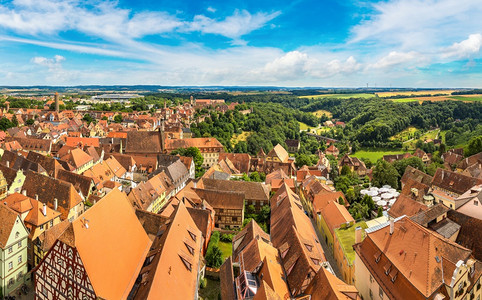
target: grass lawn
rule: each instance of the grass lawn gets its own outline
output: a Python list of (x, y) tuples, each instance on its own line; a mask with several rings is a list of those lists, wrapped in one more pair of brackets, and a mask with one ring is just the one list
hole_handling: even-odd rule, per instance
[(360, 159), (363, 158), (367, 158), (374, 163), (379, 159), (383, 157), (384, 155), (399, 154), (405, 153), (405, 152), (401, 150), (391, 149), (371, 148), (365, 148), (363, 149), (358, 151), (354, 154), (350, 155), (351, 156), (356, 157)]
[(405, 141), (409, 140), (411, 135), (416, 132), (419, 131), (418, 129), (412, 126), (408, 127), (406, 129), (399, 133), (391, 137), (390, 136), (390, 140), (401, 140), (402, 142)]
[(328, 127), (325, 126), (317, 130), (317, 134), (319, 135), (323, 135), (325, 133), (330, 131), (331, 129), (332, 128)]
[(299, 122), (300, 126), (300, 130), (305, 131), (309, 130), (311, 133), (311, 129), (314, 129), (315, 127), (310, 126), (305, 123), (301, 122)]
[(321, 98), (336, 98), (340, 99), (359, 98), (372, 98), (377, 96), (374, 94), (360, 93), (356, 93), (358, 94), (332, 94), (314, 95), (300, 96), (300, 98), (316, 98), (314, 99)]
[(244, 131), (240, 134), (234, 134), (231, 140), (231, 143), (235, 144), (239, 142), (240, 141), (246, 141), (248, 137), (253, 133), (249, 131)]
[(415, 150), (415, 146), (417, 141), (419, 140), (424, 141), (431, 139), (431, 140), (435, 139), (440, 131), (440, 129), (436, 129), (436, 130), (429, 131), (420, 136), (420, 138), (415, 140), (410, 140), (412, 141), (403, 144), (403, 148), (408, 147), (408, 149), (410, 149)]
[(199, 289), (199, 293), (200, 299), (205, 300), (210, 300), (212, 299), (217, 300), (218, 298), (218, 294), (220, 294), (220, 281), (205, 277), (207, 278), (207, 286), (203, 289)]
[(320, 117), (324, 114), (329, 118), (332, 118), (332, 113), (328, 111), (324, 110), (319, 110), (311, 113), (315, 115), (315, 116)]
[(223, 254), (223, 261), (227, 258), (232, 255), (232, 243), (230, 243), (219, 241), (218, 246), (221, 250)]
[[(364, 221), (361, 221), (348, 228), (343, 228), (335, 229), (335, 233), (337, 236), (340, 242), (340, 244), (343, 249), (346, 256), (350, 263), (354, 263), (353, 262), (355, 258), (355, 252), (352, 247), (355, 243), (355, 231), (356, 227), (360, 226), (363, 229), (369, 228), (368, 227)], [(362, 236), (363, 238), (363, 234), (362, 232)]]

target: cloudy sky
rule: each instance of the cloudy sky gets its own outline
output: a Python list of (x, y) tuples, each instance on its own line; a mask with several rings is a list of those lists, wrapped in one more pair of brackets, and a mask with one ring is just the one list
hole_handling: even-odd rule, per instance
[(479, 0), (395, 0), (373, 1), (337, 0), (234, 0), (226, 1), (180, 0), (172, 1), (126, 0), (114, 1), (66, 0), (9, 0), (0, 2), (0, 85), (154, 84), (165, 85), (254, 85), (349, 87), (371, 86), (428, 87), (482, 87), (482, 7)]

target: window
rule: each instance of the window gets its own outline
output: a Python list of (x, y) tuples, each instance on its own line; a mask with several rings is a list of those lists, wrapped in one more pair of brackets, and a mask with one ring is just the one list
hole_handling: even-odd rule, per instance
[(380, 298), (383, 298), (383, 291), (380, 285), (379, 290), (379, 294)]
[(13, 262), (9, 262), (8, 267), (9, 270), (13, 269)]
[(22, 246), (22, 241), (19, 241), (18, 244), (18, 248), (21, 248)]
[(50, 227), (53, 227), (53, 220), (51, 220), (50, 223)]
[(22, 257), (21, 254), (18, 258), (18, 263), (22, 263)]
[(371, 288), (369, 291), (369, 295), (372, 300), (373, 298), (373, 294)]
[(19, 238), (20, 234), (19, 232), (16, 232), (15, 237), (16, 239)]
[(9, 247), (8, 250), (8, 252), (9, 254), (13, 252), (13, 247)]
[(42, 225), (44, 224), (40, 225), (40, 230), (43, 230), (44, 229), (44, 225)]

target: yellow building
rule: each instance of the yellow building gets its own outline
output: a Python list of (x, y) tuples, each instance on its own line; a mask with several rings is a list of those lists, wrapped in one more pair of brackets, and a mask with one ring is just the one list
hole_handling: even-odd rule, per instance
[(16, 212), (5, 205), (0, 205), (0, 226), (2, 230), (0, 232), (0, 271), (1, 269), (0, 284), (1, 294), (4, 296), (8, 294), (20, 286), (24, 283), (24, 277), (28, 270), (27, 267), (27, 250), (28, 230), (24, 225), (20, 217)]
[(348, 284), (355, 284), (355, 279), (354, 275), (355, 273), (354, 263), (355, 257), (355, 252), (353, 249), (353, 245), (362, 241), (365, 235), (364, 230), (368, 227), (364, 221), (361, 221), (351, 226), (339, 228), (335, 229), (334, 244), (334, 258), (339, 269), (342, 275), (342, 279)]
[(318, 226), (328, 246), (333, 250), (334, 242), (334, 231), (336, 228), (352, 226), (355, 222), (353, 218), (344, 206), (335, 201), (330, 201), (327, 205), (318, 212), (316, 216)]

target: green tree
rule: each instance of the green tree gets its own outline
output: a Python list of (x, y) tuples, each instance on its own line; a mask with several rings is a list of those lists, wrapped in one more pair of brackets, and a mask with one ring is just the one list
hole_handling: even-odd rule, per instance
[(214, 245), (214, 246), (210, 248), (206, 256), (206, 264), (210, 267), (215, 268), (219, 268), (222, 264), (223, 263), (222, 256), (222, 252), (218, 246), (216, 245)]
[(82, 119), (88, 123), (89, 125), (92, 121), (93, 123), (93, 119), (90, 114), (85, 114)]
[(351, 174), (351, 170), (349, 166), (345, 165), (344, 165), (341, 170), (341, 174), (339, 175), (346, 176), (350, 176)]
[(204, 159), (198, 147), (190, 147), (188, 148), (180, 148), (175, 150), (171, 152), (172, 155), (176, 155), (178, 154), (182, 156), (194, 157), (193, 158), (195, 166), (196, 178), (200, 177), (204, 174), (204, 170), (202, 166)]
[(117, 123), (121, 123), (123, 120), (122, 115), (120, 114), (118, 114), (114, 116), (114, 122)]
[(469, 142), (466, 150), (465, 153), (466, 156), (470, 156), (476, 154), (480, 152), (482, 152), (482, 136), (479, 136), (471, 138)]
[(384, 185), (389, 185), (393, 188), (398, 188), (398, 182), (399, 174), (394, 166), (384, 160), (379, 160), (373, 170), (373, 178), (372, 183), (376, 186), (380, 187)]
[(295, 165), (299, 168), (305, 165), (310, 166), (312, 166), (312, 160), (310, 156), (305, 154), (301, 154), (296, 156)]
[(393, 163), (394, 168), (396, 169), (399, 175), (399, 179), (401, 179), (401, 177), (405, 172), (405, 168), (406, 170), (407, 166), (411, 166), (423, 172), (425, 172), (425, 165), (422, 160), (418, 157), (409, 157), (409, 158), (398, 160), (394, 162)]
[(30, 119), (26, 120), (25, 124), (31, 126), (29, 125), (33, 125), (35, 121), (34, 119)]
[(382, 217), (383, 215), (383, 209), (380, 205), (378, 208), (377, 218), (378, 217)]

